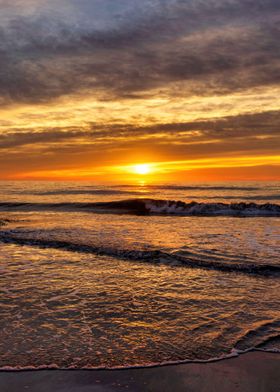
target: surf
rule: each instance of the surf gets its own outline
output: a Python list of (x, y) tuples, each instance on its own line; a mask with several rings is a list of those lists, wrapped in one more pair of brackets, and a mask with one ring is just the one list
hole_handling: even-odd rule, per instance
[(55, 211), (59, 210), (64, 211), (82, 211), (96, 213), (117, 213), (121, 214), (148, 215), (185, 216), (203, 216), (207, 217), (216, 216), (249, 217), (280, 217), (280, 205), (271, 203), (259, 204), (253, 202), (249, 203), (244, 202), (230, 203), (217, 202), (209, 203), (201, 203), (193, 201), (188, 203), (178, 200), (167, 200), (159, 199), (144, 198), (140, 199), (127, 199), (119, 201), (97, 202), (76, 202), (52, 203), (4, 202), (0, 203), (0, 211)]

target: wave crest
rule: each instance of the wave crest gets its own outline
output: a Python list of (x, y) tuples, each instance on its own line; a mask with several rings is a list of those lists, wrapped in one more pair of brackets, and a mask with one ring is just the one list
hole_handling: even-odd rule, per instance
[(280, 217), (280, 205), (271, 203), (261, 204), (241, 202), (237, 203), (199, 203), (193, 201), (189, 203), (173, 200), (147, 199), (127, 199), (127, 200), (107, 202), (85, 203), (70, 202), (62, 203), (32, 203), (6, 202), (0, 203), (0, 210), (5, 211), (46, 211), (50, 210), (71, 211), (78, 211), (82, 210), (87, 212), (104, 213), (123, 213), (139, 215), (139, 214), (152, 215), (166, 215), (189, 216), (225, 216), (248, 217)]
[(243, 202), (235, 203), (198, 203), (196, 202), (186, 203), (179, 201), (148, 200), (145, 203), (147, 209), (150, 213), (154, 213), (172, 215), (208, 216), (249, 216), (280, 216), (280, 206), (275, 204), (268, 203), (264, 204), (248, 203)]

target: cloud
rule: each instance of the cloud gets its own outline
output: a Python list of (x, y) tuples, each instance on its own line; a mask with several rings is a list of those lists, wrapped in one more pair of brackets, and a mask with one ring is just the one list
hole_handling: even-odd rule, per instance
[(28, 171), (69, 169), (130, 162), (139, 159), (166, 161), (234, 158), (259, 157), (278, 156), (280, 120), (279, 101), (280, 59), (280, 9), (278, 0), (62, 0), (13, 0), (0, 0), (0, 167), (3, 174)]
[[(50, 2), (21, 0), (12, 5), (6, 1), (0, 2), (1, 17), (0, 46), (0, 103), (7, 104), (15, 102), (43, 102), (66, 95), (86, 91), (97, 97), (115, 99), (138, 96), (155, 88), (169, 88), (169, 95), (187, 95), (224, 94), (253, 87), (280, 83), (279, 49), (280, 30), (279, 3), (273, 0), (193, 1), (183, 1), (145, 0), (141, 2), (133, 0), (72, 1)], [(182, 87), (179, 91), (176, 83)]]
[(89, 123), (81, 127), (44, 128), (39, 131), (16, 129), (4, 134), (0, 134), (0, 151), (4, 152), (18, 151), (24, 147), (27, 152), (32, 145), (32, 149), (53, 151), (62, 150), (80, 151), (85, 150), (110, 149), (139, 148), (139, 145), (146, 146), (154, 142), (158, 147), (166, 145), (173, 154), (186, 148), (196, 154), (205, 153), (210, 144), (212, 145), (209, 153), (222, 152), (228, 149), (237, 153), (247, 150), (259, 150), (265, 146), (269, 151), (269, 145), (272, 151), (279, 146), (274, 142), (279, 139), (280, 117), (280, 111), (267, 112), (232, 116), (215, 119), (211, 119), (200, 121), (193, 121), (182, 123), (166, 123), (142, 126), (134, 124), (109, 124)]

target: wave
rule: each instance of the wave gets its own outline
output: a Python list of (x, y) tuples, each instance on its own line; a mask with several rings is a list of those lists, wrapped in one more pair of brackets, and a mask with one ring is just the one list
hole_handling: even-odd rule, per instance
[(218, 200), (218, 199), (223, 200), (246, 200), (246, 201), (250, 200), (257, 201), (255, 200), (262, 201), (273, 201), (280, 200), (280, 195), (278, 194), (276, 195), (255, 195), (249, 196), (239, 195), (235, 196), (231, 195), (215, 196), (206, 196), (188, 195), (188, 198), (191, 199)]
[[(139, 193), (143, 193), (141, 191), (133, 190), (127, 190), (105, 189), (57, 189), (59, 190), (41, 191), (22, 191), (21, 194), (28, 195), (45, 196), (66, 195), (98, 195), (102, 196), (111, 195), (139, 195)], [(17, 193), (19, 192), (14, 192)]]
[(103, 256), (107, 256), (125, 260), (144, 262), (155, 264), (162, 264), (172, 266), (204, 269), (211, 270), (216, 270), (226, 272), (233, 272), (247, 274), (255, 274), (265, 276), (280, 276), (280, 265), (267, 263), (257, 264), (252, 262), (248, 263), (232, 261), (228, 261), (210, 258), (200, 258), (190, 252), (186, 255), (182, 255), (174, 253), (170, 253), (155, 249), (151, 250), (144, 250), (124, 249), (109, 247), (96, 246), (74, 243), (66, 241), (56, 240), (41, 238), (24, 237), (24, 233), (20, 233), (16, 230), (0, 232), (0, 242), (9, 244), (10, 243), (25, 246), (36, 246), (42, 248), (46, 248), (57, 249), (80, 253), (88, 253)]
[(0, 219), (0, 227), (3, 226), (4, 226), (10, 222), (10, 220), (6, 219)]
[[(261, 186), (251, 186), (247, 185), (247, 186), (224, 185), (203, 185), (197, 184), (199, 185), (145, 185), (145, 189), (166, 190), (217, 190), (222, 191), (226, 190), (241, 191), (258, 191), (264, 189), (263, 185)], [(138, 185), (119, 185), (113, 187), (117, 188), (138, 188)], [(275, 190), (279, 190), (279, 185), (272, 184), (265, 187), (265, 189)]]
[(248, 203), (243, 202), (235, 203), (198, 203), (196, 202), (186, 203), (179, 201), (149, 200), (144, 201), (147, 210), (151, 213), (172, 215), (203, 216), (240, 216), (244, 217), (259, 216), (280, 216), (280, 205), (268, 203), (264, 204)]
[(280, 217), (280, 205), (269, 203), (261, 204), (241, 202), (235, 203), (204, 203), (194, 202), (186, 203), (181, 201), (152, 199), (130, 199), (119, 201), (89, 203), (79, 202), (71, 203), (38, 203), (4, 202), (0, 203), (0, 210), (5, 211), (36, 211), (45, 210), (78, 211), (82, 210), (86, 212), (105, 213), (124, 213), (138, 215), (165, 215), (188, 216), (222, 216), (245, 217)]
[(272, 321), (261, 323), (257, 328), (247, 330), (245, 334), (241, 336), (239, 340), (235, 343), (235, 349), (240, 351), (244, 351), (251, 348), (253, 345), (256, 349), (265, 350), (267, 344), (271, 342), (275, 342), (279, 341), (280, 335), (280, 320), (277, 319)]

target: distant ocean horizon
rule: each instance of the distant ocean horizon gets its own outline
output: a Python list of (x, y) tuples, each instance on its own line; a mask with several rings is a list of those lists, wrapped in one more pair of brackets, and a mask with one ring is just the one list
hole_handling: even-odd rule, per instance
[(253, 349), (280, 352), (279, 282), (280, 276), (280, 182), (233, 182), (162, 184), (113, 184), (97, 185), (91, 182), (2, 181), (0, 189), (0, 254), (1, 258), (0, 351), (0, 368), (9, 370), (43, 368), (120, 368), (189, 361), (206, 361), (231, 356)]

